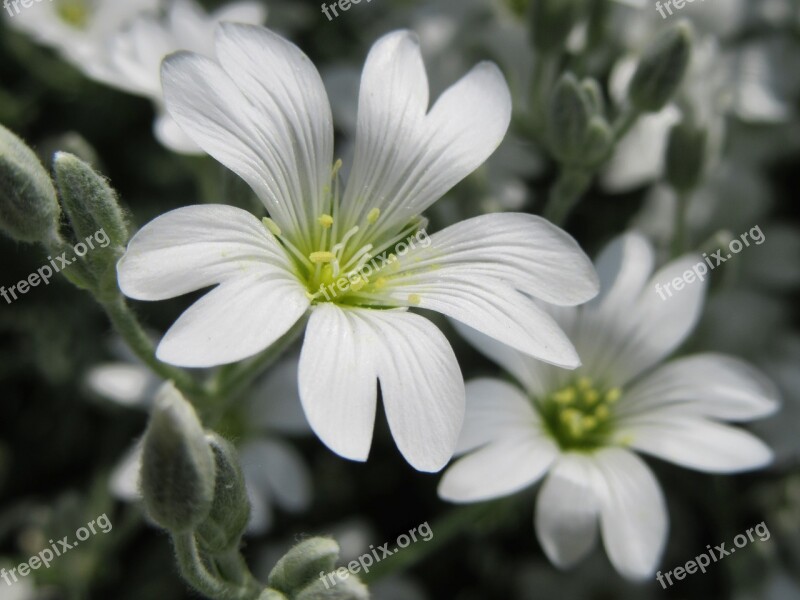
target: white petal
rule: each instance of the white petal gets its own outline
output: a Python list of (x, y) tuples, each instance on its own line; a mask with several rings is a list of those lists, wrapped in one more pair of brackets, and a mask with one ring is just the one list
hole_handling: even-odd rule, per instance
[(705, 294), (705, 282), (695, 281), (664, 301), (657, 292), (657, 285), (662, 286), (687, 272), (698, 262), (699, 256), (687, 255), (668, 264), (657, 272), (645, 285), (635, 302), (626, 312), (601, 311), (593, 312), (590, 308), (584, 313), (575, 343), (588, 371), (598, 377), (603, 377), (616, 385), (621, 386), (650, 368), (672, 352), (685, 340), (694, 328), (701, 313)]
[[(474, 348), (496, 363), (505, 371), (515, 377), (531, 397), (542, 397), (555, 388), (553, 387), (555, 369), (544, 363), (501, 342), (459, 322), (453, 320), (452, 325)], [(467, 389), (469, 398), (469, 383)]]
[[(389, 284), (382, 290), (389, 293), (396, 303), (412, 305), (442, 313), (515, 349), (543, 361), (572, 369), (580, 365), (580, 360), (571, 342), (550, 315), (529, 298), (502, 282), (486, 278), (471, 280), (445, 276), (426, 279), (421, 278)], [(409, 297), (413, 294), (418, 296), (412, 304)]]
[(309, 507), (312, 497), (312, 487), (310, 473), (301, 455), (288, 444), (276, 439), (262, 439), (245, 444), (240, 450), (241, 463), (247, 482), (268, 498), (273, 498), (278, 506), (290, 512), (301, 512)]
[(410, 465), (420, 471), (433, 472), (441, 470), (453, 455), (463, 422), (465, 409), (465, 394), (463, 378), (455, 355), (447, 339), (434, 324), (419, 315), (398, 311), (362, 311), (361, 316), (372, 330), (376, 340), (382, 340), (380, 360), (376, 363), (387, 420), (397, 446)]
[(324, 211), (323, 203), (329, 196), (325, 189), (329, 185), (333, 155), (333, 129), (331, 109), (322, 79), (310, 59), (294, 44), (265, 28), (245, 25), (223, 24), (218, 29), (216, 51), (221, 65), (256, 111), (263, 134), (282, 141), (277, 150), (286, 154), (276, 157), (282, 162), (290, 188), (290, 195), (274, 199), (282, 203), (293, 202), (302, 221), (310, 227)]
[(641, 414), (654, 409), (662, 410), (669, 408), (677, 415), (694, 415), (723, 420), (744, 421), (768, 416), (777, 410), (780, 400), (778, 390), (766, 376), (745, 361), (730, 356), (709, 353), (687, 357), (661, 367), (635, 384), (625, 393), (625, 402), (621, 403), (617, 412), (619, 416)]
[(537, 412), (532, 408), (531, 401), (518, 388), (506, 382), (495, 379), (475, 379), (466, 384), (466, 410), (464, 424), (459, 439), (456, 453), (461, 454), (473, 450), (490, 442), (500, 440), (504, 437), (532, 431), (540, 427), (540, 419)]
[(307, 328), (299, 362), (298, 375), (301, 401), (310, 426), (323, 443), (336, 453), (348, 459), (364, 461), (368, 456), (372, 438), (377, 402), (377, 373), (374, 361), (379, 358), (374, 347), (378, 342), (372, 339), (369, 331), (365, 331), (354, 311), (344, 310), (332, 304), (325, 303), (317, 306), (312, 312)]
[(367, 59), (361, 85), (355, 159), (344, 197), (344, 212), (347, 223), (359, 223), (376, 205), (382, 209), (382, 216), (375, 228), (379, 235), (421, 212), (484, 162), (498, 146), (508, 128), (511, 112), (511, 97), (505, 80), (496, 65), (483, 62), (443, 93), (427, 115), (428, 84), (416, 36), (406, 31), (389, 33), (375, 43)]
[(140, 364), (118, 363), (108, 363), (99, 365), (89, 370), (86, 381), (92, 391), (106, 398), (123, 406), (145, 408), (149, 406), (160, 383), (159, 379), (153, 375), (149, 369)]
[(535, 526), (538, 539), (550, 561), (562, 568), (570, 568), (587, 554), (594, 546), (597, 540), (599, 504), (593, 486), (594, 471), (590, 458), (579, 454), (568, 453), (559, 457), (545, 481), (538, 495), (535, 516)]
[(595, 479), (595, 490), (600, 501), (600, 519), (603, 541), (607, 553), (616, 570), (629, 579), (645, 579), (653, 575), (665, 545), (668, 525), (668, 516), (662, 491), (649, 468), (639, 457), (628, 451), (616, 448), (611, 448), (600, 451), (594, 455), (598, 475)]
[(171, 115), (198, 145), (247, 181), (268, 208), (271, 216), (285, 232), (300, 237), (306, 236), (307, 215), (314, 211), (329, 175), (332, 158), (332, 126), (328, 102), (319, 76), (307, 57), (295, 46), (265, 29), (250, 26), (226, 24), (218, 29), (218, 52), (225, 69), (210, 59), (195, 54), (179, 53), (166, 58), (162, 68), (162, 81), (166, 105)]
[(507, 437), (491, 443), (460, 459), (447, 469), (438, 488), (439, 497), (454, 502), (473, 502), (482, 501), (512, 494), (529, 486), (542, 477), (558, 455), (554, 443), (530, 430), (526, 434)]
[(235, 362), (254, 355), (267, 348), (287, 332), (307, 310), (310, 303), (303, 288), (292, 274), (267, 272), (232, 278), (208, 293), (186, 310), (166, 333), (157, 350), (157, 357), (164, 362), (186, 367), (209, 367)]
[(236, 277), (253, 273), (291, 271), (292, 267), (287, 256), (257, 218), (244, 210), (224, 205), (202, 205), (176, 209), (160, 216), (141, 229), (130, 241), (126, 252), (117, 265), (120, 290), (127, 296), (141, 300), (161, 300), (178, 296)]
[(159, 142), (167, 148), (177, 153), (189, 155), (195, 155), (204, 154), (203, 150), (187, 136), (174, 119), (166, 114), (158, 116), (154, 124), (154, 133)]
[(414, 282), (436, 281), (446, 277), (469, 281), (483, 279), (500, 279), (516, 289), (548, 303), (571, 306), (584, 303), (596, 295), (599, 288), (598, 278), (590, 260), (571, 236), (540, 217), (518, 213), (496, 213), (473, 218), (457, 223), (430, 237), (425, 246), (413, 248), (407, 256), (399, 256), (398, 268), (403, 280), (409, 279)]
[(688, 468), (709, 472), (730, 473), (757, 469), (768, 465), (772, 459), (772, 452), (762, 441), (746, 431), (704, 419), (676, 416), (669, 412), (651, 412), (641, 416), (624, 420), (619, 423), (618, 439), (641, 451)]
[(340, 455), (356, 460), (366, 460), (369, 450), (375, 413), (376, 379), (380, 379), (383, 400), (390, 429), (401, 453), (414, 468), (423, 471), (434, 471), (442, 468), (452, 455), (463, 420), (464, 404), (463, 380), (454, 355), (444, 335), (427, 319), (401, 311), (350, 309), (326, 303), (316, 307), (312, 313), (301, 353), (299, 373), (301, 399), (311, 426), (323, 442)]
[(136, 443), (133, 447), (129, 449), (111, 473), (109, 484), (109, 488), (113, 496), (123, 501), (132, 502), (140, 500), (141, 496), (139, 485), (139, 478), (143, 449), (143, 445), (141, 441)]
[(623, 314), (636, 302), (653, 271), (655, 258), (652, 244), (644, 236), (637, 232), (630, 232), (613, 239), (601, 252), (595, 262), (600, 284), (600, 293), (588, 306), (609, 316)]
[(237, 23), (260, 24), (266, 20), (267, 14), (267, 9), (261, 2), (245, 1), (241, 1), (224, 5), (212, 14), (213, 21), (222, 22), (232, 22)]

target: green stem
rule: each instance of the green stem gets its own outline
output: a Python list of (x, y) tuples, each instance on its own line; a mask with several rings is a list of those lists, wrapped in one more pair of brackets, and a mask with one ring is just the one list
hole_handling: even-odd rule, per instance
[(158, 375), (164, 379), (173, 381), (178, 389), (202, 408), (208, 400), (207, 393), (190, 375), (181, 369), (165, 364), (156, 358), (154, 345), (133, 312), (122, 297), (118, 295), (115, 297), (101, 302), (113, 325), (138, 357)]
[(177, 559), (183, 578), (199, 592), (214, 600), (252, 600), (258, 597), (260, 593), (260, 584), (250, 575), (251, 582), (247, 584), (236, 584), (220, 580), (209, 572), (205, 566), (198, 550), (194, 536), (191, 532), (173, 534), (173, 540)]
[(686, 249), (687, 232), (686, 231), (686, 215), (689, 197), (687, 193), (677, 192), (677, 198), (671, 254), (673, 259), (683, 254)]
[(560, 226), (565, 223), (569, 215), (581, 197), (588, 189), (592, 181), (593, 173), (585, 168), (563, 165), (558, 179), (551, 189), (547, 205), (543, 216), (554, 224)]
[(226, 580), (241, 586), (250, 588), (256, 590), (260, 590), (263, 586), (257, 581), (248, 568), (244, 559), (238, 550), (234, 549), (222, 554), (214, 555), (214, 561), (218, 568), (220, 573)]
[(299, 336), (305, 327), (308, 316), (304, 315), (289, 331), (266, 350), (259, 355), (247, 361), (227, 366), (219, 371), (216, 378), (210, 383), (207, 393), (218, 399), (216, 409), (209, 422), (212, 427), (218, 416), (223, 414), (227, 405), (249, 388), (253, 381), (278, 359)]

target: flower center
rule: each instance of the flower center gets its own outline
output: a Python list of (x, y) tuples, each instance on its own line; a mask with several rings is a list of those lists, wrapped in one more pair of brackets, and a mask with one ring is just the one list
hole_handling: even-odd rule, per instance
[(613, 405), (620, 399), (621, 391), (618, 387), (605, 390), (598, 389), (590, 378), (582, 377), (572, 383), (546, 397), (538, 406), (547, 430), (563, 450), (592, 450), (605, 445), (611, 431), (613, 422), (612, 415)]
[(312, 303), (329, 302), (361, 306), (386, 307), (390, 305), (380, 291), (386, 284), (388, 277), (398, 271), (397, 249), (402, 254), (410, 247), (416, 247), (413, 240), (421, 241), (417, 236), (427, 226), (427, 220), (417, 217), (391, 234), (376, 235), (377, 226), (382, 218), (381, 210), (376, 207), (369, 211), (363, 221), (346, 229), (339, 220), (339, 187), (337, 177), (342, 162), (338, 161), (333, 168), (334, 186), (328, 203), (329, 211), (318, 216), (313, 224), (313, 246), (307, 249), (301, 242), (297, 245), (283, 233), (277, 223), (268, 217), (263, 219), (264, 226), (285, 249), (294, 262), (298, 276), (305, 282), (308, 296)]
[(56, 10), (58, 15), (64, 22), (77, 29), (85, 29), (88, 24), (91, 13), (91, 8), (89, 0), (57, 0), (57, 5)]

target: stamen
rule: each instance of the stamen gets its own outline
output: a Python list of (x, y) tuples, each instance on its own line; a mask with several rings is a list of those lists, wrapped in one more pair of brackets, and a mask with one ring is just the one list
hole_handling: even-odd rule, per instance
[(367, 220), (369, 224), (375, 224), (380, 216), (381, 212), (379, 208), (375, 207), (369, 212), (367, 216)]
[(263, 217), (262, 222), (269, 232), (273, 234), (274, 236), (279, 237), (282, 235), (282, 231), (275, 221), (268, 217)]
[(318, 219), (318, 223), (325, 229), (329, 229), (333, 225), (334, 221), (333, 217), (328, 214), (322, 214)]
[(413, 294), (409, 294), (408, 297), (408, 302), (413, 305), (417, 306), (420, 305), (421, 301), (422, 300), (420, 295), (415, 293)]
[(315, 264), (324, 263), (330, 263), (335, 261), (336, 257), (334, 253), (326, 251), (319, 251), (317, 252), (312, 252), (308, 257), (311, 262)]

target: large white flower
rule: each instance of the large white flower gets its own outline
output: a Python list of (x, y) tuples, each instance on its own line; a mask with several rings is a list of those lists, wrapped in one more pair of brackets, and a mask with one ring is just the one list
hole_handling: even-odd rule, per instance
[(370, 51), (362, 78), (354, 163), (342, 194), (333, 160), (333, 131), (330, 106), (317, 70), (296, 46), (264, 28), (223, 23), (217, 33), (217, 60), (183, 52), (164, 61), (163, 83), (168, 111), (198, 145), (248, 181), (272, 216), (264, 222), (246, 211), (223, 205), (194, 206), (172, 211), (147, 224), (132, 240), (118, 267), (120, 289), (128, 296), (144, 300), (161, 300), (216, 285), (172, 325), (157, 349), (160, 360), (187, 367), (206, 367), (239, 361), (269, 347), (310, 312), (299, 368), (300, 397), (312, 428), (329, 447), (346, 458), (365, 461), (371, 444), (379, 379), (389, 425), (402, 454), (417, 470), (438, 471), (452, 455), (463, 418), (464, 388), (459, 366), (447, 339), (430, 321), (407, 310), (413, 306), (447, 314), (529, 355), (572, 369), (580, 363), (573, 346), (553, 320), (530, 297), (560, 305), (581, 304), (596, 294), (597, 281), (591, 263), (570, 236), (536, 216), (517, 214), (488, 215), (461, 222), (429, 238), (418, 215), (484, 161), (502, 141), (511, 117), (509, 90), (495, 64), (481, 63), (441, 95), (429, 110), (427, 78), (416, 38), (407, 31), (392, 32), (379, 40)]
[(544, 551), (554, 564), (569, 568), (594, 546), (599, 526), (608, 556), (618, 572), (632, 579), (652, 575), (667, 537), (667, 514), (662, 493), (651, 471), (634, 451), (639, 451), (699, 471), (727, 473), (759, 468), (771, 461), (771, 451), (753, 435), (723, 423), (749, 420), (770, 414), (777, 408), (777, 390), (763, 375), (741, 360), (718, 354), (693, 355), (653, 368), (687, 338), (701, 310), (705, 286), (697, 280), (663, 301), (654, 287), (682, 276), (699, 257), (686, 257), (669, 263), (651, 277), (654, 250), (643, 236), (629, 233), (610, 244), (597, 261), (602, 293), (586, 307), (554, 310), (557, 319), (574, 341), (584, 365), (574, 373), (552, 368), (473, 332), (464, 331), (477, 347), (515, 376), (521, 387), (495, 379), (475, 379), (467, 384), (467, 416), (457, 452), (468, 453), (447, 470), (438, 489), (443, 498), (458, 502), (472, 502), (511, 494), (545, 478), (537, 499), (535, 527)]

